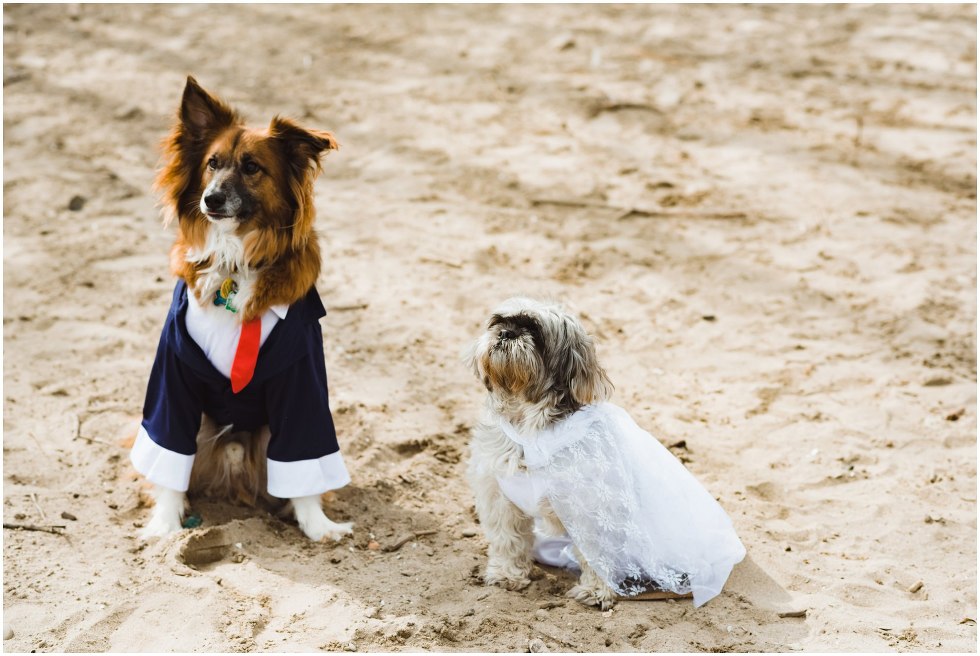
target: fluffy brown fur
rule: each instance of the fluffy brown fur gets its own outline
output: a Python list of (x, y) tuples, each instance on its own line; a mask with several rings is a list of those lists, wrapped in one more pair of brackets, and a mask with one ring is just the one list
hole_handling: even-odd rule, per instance
[[(236, 233), (245, 245), (245, 265), (257, 273), (253, 294), (239, 315), (244, 322), (260, 316), (272, 305), (289, 305), (303, 297), (314, 284), (320, 271), (321, 258), (314, 226), (313, 182), (321, 170), (320, 155), (339, 146), (331, 133), (303, 128), (287, 118), (274, 117), (267, 129), (247, 129), (238, 113), (200, 87), (192, 77), (188, 77), (176, 123), (163, 145), (163, 166), (154, 183), (161, 195), (165, 225), (177, 218), (177, 237), (170, 254), (171, 272), (185, 281), (200, 303), (208, 300), (197, 283), (200, 272), (210, 267), (211, 261), (189, 262), (187, 252), (203, 248), (210, 227), (208, 217), (200, 211), (200, 199), (212, 173), (208, 163), (211, 157), (230, 164), (236, 183), (254, 204), (254, 210), (239, 218)], [(245, 162), (259, 169), (254, 174), (244, 167)]]
[[(183, 279), (200, 303), (210, 302), (209, 291), (199, 287), (200, 274), (211, 267), (211, 260), (193, 261), (187, 254), (203, 248), (213, 224), (201, 210), (201, 198), (213, 174), (209, 159), (221, 160), (232, 181), (250, 201), (251, 212), (223, 221), (238, 221), (234, 231), (244, 245), (244, 266), (256, 277), (252, 297), (237, 315), (244, 322), (260, 316), (272, 305), (289, 305), (303, 297), (316, 282), (322, 260), (314, 227), (315, 216), (313, 184), (321, 170), (320, 155), (339, 146), (331, 133), (306, 129), (287, 119), (275, 116), (267, 129), (247, 129), (238, 113), (202, 88), (193, 77), (188, 77), (175, 125), (163, 144), (163, 165), (154, 183), (161, 196), (165, 225), (177, 220), (177, 237), (170, 254), (171, 273)], [(205, 415), (198, 436), (198, 449), (193, 465), (189, 491), (249, 506), (283, 504), (266, 493), (266, 451), (270, 437), (268, 426), (249, 434), (224, 431)], [(244, 164), (250, 163), (259, 170), (249, 173)]]
[(205, 414), (197, 440), (198, 450), (195, 459), (188, 491), (193, 494), (198, 493), (208, 497), (223, 499), (242, 505), (254, 507), (263, 501), (267, 506), (282, 506), (284, 501), (269, 496), (265, 491), (266, 469), (266, 452), (271, 436), (267, 425), (254, 432), (224, 432)]

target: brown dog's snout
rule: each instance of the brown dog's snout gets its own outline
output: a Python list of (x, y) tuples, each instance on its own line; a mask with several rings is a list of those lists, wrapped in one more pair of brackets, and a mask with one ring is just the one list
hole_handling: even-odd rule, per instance
[(225, 194), (219, 191), (213, 191), (206, 194), (204, 198), (204, 202), (207, 208), (211, 210), (218, 210), (222, 208), (226, 201), (226, 197)]

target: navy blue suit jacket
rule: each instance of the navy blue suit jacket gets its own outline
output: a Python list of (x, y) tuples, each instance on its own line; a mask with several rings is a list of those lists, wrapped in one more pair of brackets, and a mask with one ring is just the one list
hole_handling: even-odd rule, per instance
[(204, 412), (220, 425), (234, 424), (234, 430), (253, 430), (268, 423), (271, 431), (271, 440), (267, 454), (269, 459), (283, 462), (316, 459), (339, 451), (334, 425), (329, 408), (322, 336), (319, 319), (327, 314), (314, 287), (305, 297), (290, 306), (286, 317), (277, 323), (261, 347), (252, 380), (238, 394), (232, 392), (229, 379), (216, 370), (187, 331), (185, 319), (189, 299), (186, 285), (182, 280), (177, 283), (148, 384), (142, 424), (152, 441), (162, 448), (186, 455), (196, 453), (196, 438)]

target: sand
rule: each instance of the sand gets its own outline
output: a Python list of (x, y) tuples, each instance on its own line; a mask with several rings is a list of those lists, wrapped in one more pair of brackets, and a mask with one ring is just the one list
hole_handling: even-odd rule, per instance
[[(3, 530), (5, 651), (525, 651), (530, 643), (554, 651), (972, 651), (976, 648), (976, 12), (974, 6), (537, 6), (4, 6), (4, 508), (4, 523), (65, 524), (64, 535)], [(311, 544), (288, 519), (197, 499), (204, 526), (143, 545), (135, 536), (148, 514), (121, 441), (133, 429), (173, 285), (166, 268), (172, 232), (162, 228), (150, 187), (159, 151), (188, 73), (260, 124), (279, 112), (336, 134), (343, 148), (328, 157), (316, 190), (325, 266), (317, 287), (330, 311), (323, 323), (333, 411), (353, 482), (329, 503), (330, 516), (357, 523), (353, 537), (336, 544)], [(481, 387), (460, 362), (493, 305), (516, 292), (555, 297), (570, 304), (596, 336), (619, 403), (674, 451), (727, 509), (749, 553), (720, 596), (696, 611), (689, 602), (628, 602), (602, 613), (563, 598), (573, 576), (542, 568), (524, 593), (483, 587), (478, 577), (486, 549), (464, 476), (468, 437), (482, 403)]]

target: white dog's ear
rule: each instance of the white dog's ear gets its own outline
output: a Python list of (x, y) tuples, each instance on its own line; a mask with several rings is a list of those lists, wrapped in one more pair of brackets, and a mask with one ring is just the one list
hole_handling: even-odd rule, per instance
[(561, 337), (554, 369), (563, 378), (560, 382), (566, 387), (571, 397), (577, 404), (586, 405), (607, 400), (613, 392), (613, 386), (605, 371), (599, 364), (593, 340), (573, 317), (565, 316), (561, 324), (561, 329), (565, 334)]
[(476, 353), (478, 344), (478, 341), (474, 341), (463, 348), (461, 358), (465, 366), (476, 375), (479, 376)]
[(465, 346), (462, 353), (462, 360), (465, 366), (479, 379), (481, 376), (478, 360), (481, 341), (482, 340), (478, 339)]

